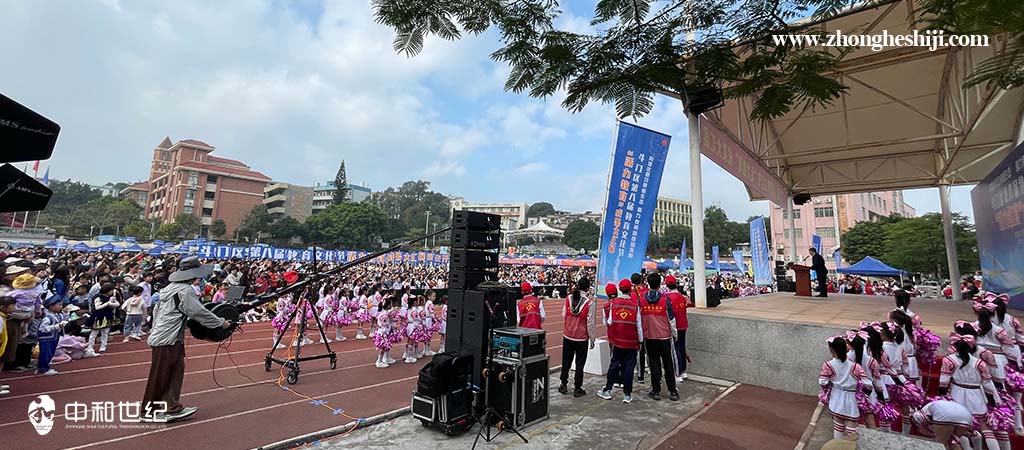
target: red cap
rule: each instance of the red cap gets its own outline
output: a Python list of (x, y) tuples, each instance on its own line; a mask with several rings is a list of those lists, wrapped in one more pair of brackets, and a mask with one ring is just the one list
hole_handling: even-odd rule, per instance
[(528, 294), (532, 293), (533, 288), (529, 282), (522, 282), (521, 285), (521, 292), (524, 294)]
[(611, 283), (610, 283), (606, 285), (605, 290), (606, 294), (610, 297), (614, 297), (617, 296), (617, 289), (615, 284)]
[(633, 286), (630, 280), (628, 279), (624, 279), (620, 281), (618, 286), (621, 291), (626, 291), (631, 290)]
[(677, 281), (675, 277), (670, 275), (665, 280), (666, 285), (673, 285), (677, 284)]

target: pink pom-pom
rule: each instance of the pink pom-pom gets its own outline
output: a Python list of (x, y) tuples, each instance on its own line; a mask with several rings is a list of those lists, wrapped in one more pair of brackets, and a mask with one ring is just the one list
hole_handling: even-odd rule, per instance
[(941, 339), (929, 330), (923, 329), (915, 329), (915, 338), (917, 355), (918, 359), (926, 365), (930, 366), (935, 359), (936, 352), (941, 345)]
[(858, 406), (858, 407), (862, 414), (866, 414), (873, 413), (876, 407), (871, 401), (868, 395), (863, 392), (862, 390), (858, 389), (855, 396)]
[(380, 351), (388, 352), (392, 348), (393, 344), (390, 338), (387, 334), (383, 333), (375, 333), (373, 337), (375, 347)]
[(830, 396), (831, 390), (831, 385), (823, 386), (820, 391), (818, 396), (819, 402), (823, 405), (827, 407), (829, 403)]
[(1024, 392), (1024, 374), (1015, 369), (1011, 363), (1006, 368), (1006, 385), (1008, 390), (1012, 392)]
[(1013, 408), (1004, 405), (989, 409), (988, 413), (985, 417), (985, 421), (988, 427), (995, 431), (1012, 431), (1014, 427), (1014, 417)]
[(875, 411), (876, 419), (881, 423), (895, 423), (901, 421), (901, 415), (898, 407), (893, 402), (879, 402)]
[(912, 408), (919, 408), (923, 406), (927, 403), (927, 396), (921, 387), (915, 384), (907, 383), (903, 388), (903, 392), (902, 405)]

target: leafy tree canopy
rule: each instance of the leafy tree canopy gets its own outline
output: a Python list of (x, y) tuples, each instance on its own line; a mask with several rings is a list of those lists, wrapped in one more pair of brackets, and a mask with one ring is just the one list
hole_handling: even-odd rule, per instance
[(201, 222), (199, 218), (191, 214), (180, 214), (175, 217), (174, 223), (178, 224), (181, 228), (182, 233), (184, 238), (191, 239), (197, 236), (201, 228)]
[(346, 162), (342, 161), (337, 172), (335, 180), (335, 190), (333, 198), (333, 204), (338, 204), (350, 201), (350, 190), (348, 187), (348, 182), (345, 164)]
[(547, 202), (538, 202), (531, 205), (528, 209), (526, 215), (528, 217), (542, 217), (551, 215), (555, 214), (556, 211), (552, 204)]
[(266, 233), (270, 231), (273, 218), (269, 213), (266, 206), (262, 204), (258, 204), (251, 209), (243, 219), (238, 228), (237, 232), (240, 238), (255, 240), (259, 233)]
[(217, 219), (212, 222), (209, 229), (210, 235), (215, 238), (220, 238), (224, 236), (227, 232), (226, 222), (221, 219)]
[(598, 249), (600, 237), (600, 227), (596, 224), (592, 222), (584, 220), (577, 220), (570, 223), (565, 230), (562, 241), (566, 246), (577, 250), (584, 249), (588, 252)]
[(365, 202), (355, 203), (350, 202), (337, 205), (333, 205), (307, 219), (308, 234), (312, 242), (327, 248), (368, 249), (376, 247), (380, 239), (387, 220), (385, 213), (374, 204)]

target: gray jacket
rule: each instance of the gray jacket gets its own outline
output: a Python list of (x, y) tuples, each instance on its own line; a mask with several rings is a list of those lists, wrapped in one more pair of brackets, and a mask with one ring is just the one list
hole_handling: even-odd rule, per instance
[[(172, 283), (160, 291), (159, 302), (154, 304), (153, 319), (153, 326), (147, 341), (151, 347), (173, 345), (184, 340), (185, 324), (186, 317), (197, 321), (204, 326), (210, 328), (222, 327), (224, 321), (206, 309), (200, 301), (194, 290), (189, 283), (183, 282), (179, 283)], [(181, 298), (177, 303), (176, 298)]]

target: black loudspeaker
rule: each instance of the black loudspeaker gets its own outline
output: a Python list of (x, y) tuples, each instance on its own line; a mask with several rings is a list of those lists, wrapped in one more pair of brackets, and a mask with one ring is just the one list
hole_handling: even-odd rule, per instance
[[(13, 162), (39, 160), (45, 160), (50, 158), (56, 143), (61, 127), (56, 123), (5, 96), (0, 93), (0, 145), (4, 150), (0, 154), (0, 162)], [(19, 209), (14, 211), (25, 211), (29, 209)], [(2, 203), (8, 203), (6, 197)], [(5, 186), (10, 181), (5, 181)]]
[(712, 286), (708, 286), (706, 290), (706, 299), (707, 307), (718, 307), (721, 303), (721, 298), (720, 294), (718, 290)]
[(478, 250), (452, 250), (450, 253), (450, 268), (455, 271), (478, 269), (497, 269), (499, 266), (499, 258), (497, 253), (488, 251)]
[(798, 194), (793, 197), (793, 201), (795, 205), (799, 206), (804, 204), (810, 201), (811, 200), (811, 196), (812, 195), (804, 193), (806, 194)]
[(477, 231), (495, 231), (500, 229), (501, 223), (501, 217), (497, 215), (483, 213), (470, 211), (463, 211), (454, 211), (451, 224), (452, 229), (459, 229)]
[(452, 270), (449, 276), (449, 289), (474, 289), (480, 284), (486, 282), (498, 282), (498, 275), (496, 271), (484, 270)]
[[(0, 212), (38, 211), (45, 208), (53, 194), (51, 189), (45, 186), (33, 177), (26, 174), (9, 164), (3, 164), (0, 168)], [(8, 148), (5, 144), (3, 148)], [(2, 123), (0, 129), (3, 129)]]
[(697, 85), (684, 89), (684, 109), (691, 114), (701, 114), (710, 110), (716, 109), (724, 105), (724, 98), (721, 89), (708, 85)]
[(490, 343), (490, 331), (495, 328), (501, 328), (515, 325), (516, 316), (515, 312), (517, 296), (513, 294), (514, 290), (503, 287), (490, 287), (486, 285), (484, 289), (469, 290), (457, 289), (449, 289), (448, 312), (448, 324), (446, 338), (446, 350), (462, 350), (475, 356), (473, 382), (481, 387), (481, 370), (487, 356)]
[(491, 250), (497, 250), (500, 246), (500, 234), (487, 231), (474, 231), (462, 229), (453, 229), (451, 245), (453, 249)]

